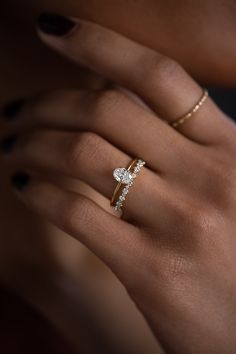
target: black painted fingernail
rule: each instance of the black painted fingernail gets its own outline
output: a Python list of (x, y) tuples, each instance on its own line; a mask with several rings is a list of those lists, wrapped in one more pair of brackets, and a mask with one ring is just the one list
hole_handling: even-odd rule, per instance
[(8, 104), (3, 108), (3, 112), (2, 112), (4, 120), (10, 120), (8, 121), (15, 119), (20, 112), (20, 111), (22, 107), (25, 102), (25, 99), (20, 99), (15, 101), (14, 101)]
[(18, 172), (12, 176), (11, 181), (13, 185), (18, 191), (22, 191), (28, 184), (30, 180), (30, 176), (27, 173), (23, 172)]
[(67, 34), (72, 31), (76, 24), (72, 21), (66, 17), (59, 15), (48, 13), (44, 13), (39, 16), (38, 20), (38, 24), (41, 31), (47, 34), (53, 35), (56, 36), (63, 36)]
[(3, 139), (2, 140), (0, 143), (0, 148), (3, 153), (6, 154), (10, 153), (13, 149), (18, 139), (18, 135), (13, 135), (9, 136)]

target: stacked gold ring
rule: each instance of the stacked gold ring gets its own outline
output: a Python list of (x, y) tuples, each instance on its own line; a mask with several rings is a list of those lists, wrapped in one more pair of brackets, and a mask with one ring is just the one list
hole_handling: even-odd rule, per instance
[(122, 210), (123, 205), (127, 195), (129, 192), (131, 186), (133, 185), (134, 181), (144, 165), (145, 165), (145, 161), (142, 160), (142, 159), (136, 158), (131, 161), (127, 168), (118, 168), (113, 171), (113, 175), (115, 179), (116, 179), (118, 183), (113, 194), (111, 201), (111, 206), (112, 206), (118, 211)]
[[(144, 165), (146, 164), (144, 160), (138, 158), (134, 158), (130, 163), (127, 168), (118, 168), (113, 171), (113, 175), (115, 179), (116, 179), (118, 183), (116, 187), (111, 200), (111, 204), (117, 211), (121, 211), (126, 197), (129, 192), (130, 188), (133, 184), (135, 179), (141, 170)], [(204, 89), (202, 96), (195, 106), (186, 114), (175, 121), (169, 123), (172, 127), (176, 128), (182, 125), (196, 114), (202, 106), (208, 97), (208, 91)]]
[(199, 110), (208, 98), (209, 94), (207, 90), (204, 90), (202, 95), (200, 99), (194, 107), (185, 115), (179, 118), (175, 121), (174, 122), (170, 122), (170, 125), (175, 128), (179, 127), (179, 126), (184, 124), (187, 121), (193, 117)]

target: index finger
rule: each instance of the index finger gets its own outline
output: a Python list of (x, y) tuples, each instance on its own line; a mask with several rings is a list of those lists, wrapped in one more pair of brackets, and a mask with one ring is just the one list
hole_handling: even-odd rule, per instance
[[(102, 75), (138, 94), (161, 118), (171, 122), (184, 115), (196, 105), (202, 94), (202, 89), (186, 72), (180, 65), (173, 60), (155, 51), (101, 26), (87, 21), (71, 19), (55, 16), (49, 16), (42, 15), (39, 20), (40, 36), (45, 42), (73, 60), (90, 68)], [(183, 134), (192, 140), (202, 143), (208, 144), (212, 142), (216, 142), (221, 135), (224, 127), (222, 116), (214, 106), (211, 100), (207, 100), (204, 106), (196, 115), (198, 115), (178, 128)], [(57, 28), (61, 27), (61, 31)]]

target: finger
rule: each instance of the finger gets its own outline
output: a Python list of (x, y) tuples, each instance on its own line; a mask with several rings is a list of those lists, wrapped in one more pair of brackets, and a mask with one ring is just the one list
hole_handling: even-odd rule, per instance
[[(54, 21), (52, 27), (46, 25), (48, 21), (53, 21), (53, 17), (41, 16), (39, 21), (40, 35), (45, 42), (73, 60), (90, 68), (110, 79), (135, 92), (139, 95), (164, 119), (170, 121), (174, 121), (178, 118), (184, 115), (195, 106), (202, 94), (202, 90), (176, 62), (156, 52), (130, 40), (112, 31), (93, 23), (81, 20), (75, 22), (71, 22), (71, 30), (67, 35), (59, 36), (57, 31), (55, 36), (56, 21)], [(191, 139), (203, 143), (208, 143), (217, 141), (217, 136), (221, 134), (222, 121), (221, 116), (214, 107), (213, 103), (209, 99), (194, 117), (179, 128), (181, 132)]]
[(13, 184), (16, 189), (18, 197), (32, 210), (40, 214), (61, 229), (77, 239), (81, 242), (99, 257), (119, 275), (123, 272), (123, 266), (127, 270), (128, 263), (131, 267), (133, 260), (138, 256), (140, 235), (138, 229), (132, 225), (111, 215), (91, 200), (81, 195), (71, 192), (66, 191), (53, 185), (35, 178), (24, 173), (17, 173), (12, 180)]
[(162, 173), (175, 170), (181, 166), (185, 152), (193, 149), (192, 143), (187, 140), (182, 138), (179, 134), (159, 118), (155, 118), (152, 113), (146, 111), (130, 98), (119, 90), (111, 89), (105, 90), (88, 92), (86, 91), (60, 90), (49, 93), (42, 94), (26, 101), (24, 103), (14, 120), (14, 129), (28, 129), (31, 127), (44, 127), (58, 129), (91, 131), (101, 136), (118, 148), (131, 156), (138, 156), (143, 158), (147, 162), (149, 167), (158, 172)]
[[(114, 169), (120, 167), (127, 167), (131, 161), (130, 157), (116, 148), (99, 136), (91, 132), (77, 133), (54, 131), (38, 131), (13, 142), (14, 146), (11, 145), (11, 150), (6, 150), (5, 158), (10, 161), (15, 163), (39, 170), (41, 169), (51, 173), (57, 173), (72, 177), (83, 181), (99, 192), (109, 200), (111, 199), (117, 183), (114, 179), (112, 175)], [(146, 222), (153, 213), (152, 201), (153, 193), (150, 186), (155, 185), (159, 177), (144, 167), (142, 171), (132, 187), (132, 193), (130, 192), (125, 205), (125, 212), (128, 217), (133, 218), (142, 222)], [(147, 197), (149, 201), (149, 206), (144, 210), (143, 206)]]

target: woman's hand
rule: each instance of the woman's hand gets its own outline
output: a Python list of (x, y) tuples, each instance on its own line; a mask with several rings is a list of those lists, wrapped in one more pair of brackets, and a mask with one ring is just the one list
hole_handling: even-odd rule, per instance
[[(33, 40), (33, 34), (35, 17), (46, 9), (63, 14), (77, 16), (100, 24), (175, 59), (190, 73), (201, 82), (211, 85), (223, 85), (235, 87), (236, 79), (235, 65), (236, 57), (235, 39), (236, 29), (236, 0), (157, 0), (101, 0), (97, 1), (91, 0), (33, 0), (24, 0), (20, 1), (10, 0), (2, 5), (2, 15), (1, 24), (10, 23), (3, 36), (1, 46), (5, 44), (5, 48), (2, 48), (1, 61), (5, 57), (9, 62), (9, 56), (17, 55), (16, 47), (13, 52), (9, 52), (10, 48), (9, 43), (17, 37), (20, 42), (18, 57), (22, 57), (27, 66), (27, 70), (20, 77), (32, 75), (36, 83), (32, 88), (33, 89), (43, 81), (39, 77), (49, 72), (47, 62), (49, 66), (55, 65), (50, 74), (46, 84), (50, 85), (50, 78), (54, 78), (55, 84), (59, 85), (63, 82), (71, 82), (72, 86), (77, 81), (72, 79), (69, 67), (65, 66), (65, 71), (58, 81), (56, 76), (59, 61), (52, 61), (54, 57), (48, 62), (48, 56), (46, 51), (42, 52), (42, 65), (36, 74), (33, 69), (38, 66), (37, 55), (40, 50), (37, 46), (37, 41)], [(8, 68), (4, 85), (9, 85), (9, 79), (15, 77)], [(13, 20), (13, 11), (17, 16), (17, 21)], [(25, 45), (24, 53), (22, 51), (22, 40)], [(15, 82), (11, 91), (17, 86)], [(74, 77), (78, 75), (74, 69)], [(3, 74), (5, 73), (1, 71), (1, 83)], [(15, 58), (16, 65), (19, 58)], [(10, 67), (7, 62), (6, 68)], [(47, 80), (46, 75), (43, 82)], [(19, 87), (23, 86), (21, 81)]]
[[(112, 89), (101, 91), (80, 92), (68, 90), (41, 95), (7, 109), (6, 113), (11, 119), (7, 128), (16, 131), (27, 129), (28, 133), (3, 139), (2, 146), (7, 161), (23, 166), (34, 173), (17, 173), (12, 179), (22, 201), (83, 243), (104, 261), (118, 277), (144, 315), (166, 351), (170, 353), (221, 353), (234, 353), (236, 344), (235, 336), (236, 324), (236, 206), (235, 125), (208, 99), (195, 115), (176, 130), (163, 120), (173, 121), (193, 107), (202, 95), (202, 90), (176, 62), (100, 26), (84, 21), (75, 22), (61, 18), (42, 16), (40, 23), (40, 36), (49, 45), (75, 61), (92, 69), (116, 84)], [(46, 181), (42, 176), (45, 172), (59, 174), (82, 180), (100, 193), (108, 205), (116, 184), (112, 177), (112, 171), (117, 167), (125, 166), (136, 156), (143, 158), (147, 164), (135, 181), (124, 205), (124, 218), (120, 219), (102, 207), (97, 201), (67, 190)]]

